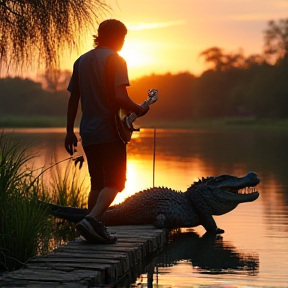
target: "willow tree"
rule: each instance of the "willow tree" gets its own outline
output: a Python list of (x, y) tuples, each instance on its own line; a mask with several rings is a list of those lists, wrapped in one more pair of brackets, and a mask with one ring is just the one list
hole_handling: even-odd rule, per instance
[(90, 30), (95, 29), (95, 24), (99, 23), (101, 17), (104, 16), (109, 9), (104, 0), (18, 0), (0, 0), (0, 66), (5, 72), (11, 70), (20, 72), (26, 69), (51, 68), (58, 68), (60, 63), (61, 56), (65, 53), (79, 48), (84, 36)]

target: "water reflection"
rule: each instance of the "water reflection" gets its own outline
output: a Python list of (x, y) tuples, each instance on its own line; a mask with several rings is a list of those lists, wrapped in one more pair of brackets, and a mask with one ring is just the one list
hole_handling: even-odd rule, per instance
[(182, 233), (178, 234), (172, 239), (172, 243), (165, 250), (161, 256), (157, 257), (157, 267), (164, 267), (168, 264), (174, 264), (181, 260), (185, 259), (191, 262), (194, 270), (195, 268), (198, 273), (208, 273), (215, 274), (230, 273), (232, 274), (240, 272), (249, 275), (256, 275), (259, 271), (259, 257), (257, 253), (249, 253), (239, 252), (231, 243), (224, 241), (222, 236), (217, 236), (206, 233), (201, 237), (196, 233), (191, 232), (187, 233)]
[[(206, 277), (225, 274), (226, 275), (245, 275), (250, 277), (258, 275), (259, 269), (259, 256), (257, 252), (248, 252), (240, 251), (230, 243), (223, 240), (222, 236), (217, 236), (207, 233), (200, 237), (196, 232), (189, 232), (181, 233), (175, 233), (171, 238), (171, 242), (164, 248), (162, 252), (152, 259), (149, 259), (149, 264), (143, 268), (147, 276), (143, 275), (137, 279), (136, 283), (142, 287), (153, 287), (153, 285), (165, 284), (159, 280), (159, 275), (166, 274), (166, 283), (175, 283), (175, 280), (169, 280), (169, 277), (173, 278), (173, 275), (179, 266), (184, 267), (190, 275), (190, 280), (197, 275), (206, 275)], [(183, 285), (185, 280), (181, 278), (177, 281)], [(167, 267), (169, 270), (169, 274), (167, 274)], [(118, 286), (121, 287), (123, 283)]]

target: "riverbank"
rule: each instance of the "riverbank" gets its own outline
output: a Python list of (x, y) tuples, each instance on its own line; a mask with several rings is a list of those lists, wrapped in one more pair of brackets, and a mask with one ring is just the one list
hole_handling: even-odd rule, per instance
[(192, 120), (186, 121), (182, 120), (170, 122), (163, 122), (159, 120), (154, 123), (147, 121), (140, 127), (144, 127), (143, 126), (152, 128), (152, 127), (168, 129), (207, 129), (211, 130), (216, 129), (214, 130), (243, 129), (263, 129), (284, 130), (282, 129), (288, 130), (288, 119), (267, 119), (245, 118), (222, 118), (220, 119), (214, 119)]
[[(236, 118), (236, 117), (216, 119), (190, 120), (162, 121), (160, 119), (151, 121), (148, 116), (147, 118), (140, 118), (135, 121), (135, 126), (142, 128), (176, 129), (230, 129), (252, 128), (259, 129), (284, 129), (288, 130), (288, 119), (257, 119), (253, 117), (244, 117)], [(62, 128), (66, 126), (66, 117), (49, 117), (45, 116), (29, 117), (20, 117), (9, 115), (2, 115), (0, 118), (0, 129), (11, 128)], [(79, 118), (76, 122), (75, 127), (79, 127)]]
[(0, 115), (0, 128), (33, 128), (39, 128), (60, 127), (65, 127), (66, 123), (66, 118), (64, 117), (42, 116), (26, 116), (4, 115)]

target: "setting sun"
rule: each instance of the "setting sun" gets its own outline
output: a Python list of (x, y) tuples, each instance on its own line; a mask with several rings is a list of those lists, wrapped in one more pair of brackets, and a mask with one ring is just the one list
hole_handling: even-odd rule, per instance
[(147, 51), (147, 43), (144, 41), (139, 41), (127, 40), (124, 45), (122, 50), (118, 53), (126, 60), (128, 67), (129, 68), (133, 68), (137, 67), (150, 65), (152, 62), (152, 58), (145, 50)]

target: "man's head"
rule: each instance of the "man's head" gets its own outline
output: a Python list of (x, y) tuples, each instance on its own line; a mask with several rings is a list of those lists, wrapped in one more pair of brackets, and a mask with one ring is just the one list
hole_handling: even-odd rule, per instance
[(99, 25), (98, 30), (98, 36), (94, 36), (94, 42), (96, 46), (101, 46), (108, 47), (116, 51), (120, 51), (121, 50), (124, 43), (124, 40), (127, 33), (127, 29), (126, 27), (121, 21), (113, 19), (109, 19), (104, 21)]

